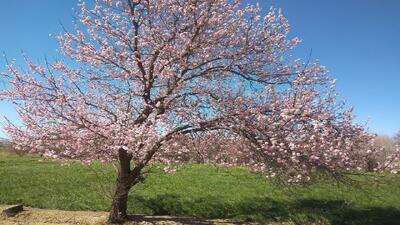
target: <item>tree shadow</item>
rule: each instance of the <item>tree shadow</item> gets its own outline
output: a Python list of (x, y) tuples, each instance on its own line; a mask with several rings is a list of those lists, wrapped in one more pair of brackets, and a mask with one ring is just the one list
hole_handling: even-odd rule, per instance
[(209, 219), (203, 219), (194, 217), (174, 216), (149, 216), (135, 215), (131, 215), (129, 216), (128, 217), (128, 221), (133, 221), (139, 223), (145, 221), (147, 225), (148, 223), (153, 224), (180, 224), (201, 225), (212, 225), (216, 224), (220, 225), (227, 224), (231, 225), (232, 224), (238, 225), (242, 225), (246, 224), (246, 222), (242, 222), (231, 220), (220, 220), (216, 221)]
[(318, 217), (325, 218), (332, 225), (396, 225), (400, 225), (400, 209), (393, 207), (372, 207), (362, 208), (356, 207), (349, 203), (344, 201), (327, 201), (312, 199), (305, 200), (301, 200), (294, 203), (293, 206), (297, 211), (302, 212), (309, 215), (314, 215)]
[[(337, 200), (304, 199), (292, 201), (277, 201), (267, 197), (251, 198), (239, 201), (228, 201), (217, 197), (211, 196), (194, 199), (187, 199), (175, 194), (161, 194), (154, 197), (146, 198), (136, 195), (130, 197), (129, 204), (146, 210), (145, 214), (178, 216), (167, 219), (185, 224), (214, 224), (206, 219), (197, 219), (195, 218), (222, 219), (235, 219), (229, 223), (239, 224), (243, 223), (234, 221), (271, 222), (286, 222), (290, 221), (296, 224), (308, 224), (311, 222), (321, 222), (325, 224), (336, 225), (400, 225), (400, 210), (394, 207), (379, 207), (359, 208), (345, 201)], [(131, 219), (143, 219), (148, 222), (155, 222), (161, 220), (166, 220), (166, 217), (136, 217)]]

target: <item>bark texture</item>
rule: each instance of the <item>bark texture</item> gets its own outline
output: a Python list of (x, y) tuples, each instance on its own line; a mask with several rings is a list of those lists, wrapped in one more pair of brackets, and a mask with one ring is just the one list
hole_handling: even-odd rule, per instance
[(132, 156), (128, 154), (126, 150), (120, 149), (119, 152), (119, 161), (120, 165), (118, 173), (116, 189), (113, 199), (110, 213), (109, 218), (109, 223), (120, 223), (126, 220), (127, 216), (127, 205), (128, 195), (130, 190), (135, 183), (131, 181), (131, 174), (130, 163)]
[(116, 190), (113, 199), (110, 213), (108, 221), (113, 224), (117, 223), (121, 223), (127, 220), (127, 204), (129, 192), (133, 186), (140, 182), (144, 182), (144, 178), (142, 175), (142, 170), (147, 164), (158, 149), (162, 145), (158, 142), (146, 156), (143, 161), (135, 163), (135, 167), (131, 170), (131, 165), (132, 155), (123, 149), (119, 149), (118, 155), (119, 161), (119, 170), (118, 172)]

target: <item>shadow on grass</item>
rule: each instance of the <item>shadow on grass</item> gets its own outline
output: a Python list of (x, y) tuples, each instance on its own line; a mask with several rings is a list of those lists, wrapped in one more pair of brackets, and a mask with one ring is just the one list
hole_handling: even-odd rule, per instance
[(135, 215), (132, 215), (128, 216), (127, 221), (133, 221), (139, 223), (143, 222), (144, 221), (151, 224), (171, 224), (170, 222), (174, 222), (172, 224), (180, 224), (201, 225), (216, 225), (216, 224), (220, 225), (227, 224), (243, 225), (247, 224), (246, 222), (242, 222), (230, 220), (222, 220), (214, 221), (206, 219), (195, 218), (193, 217), (176, 216), (170, 217), (172, 216), (147, 216)]
[[(191, 216), (205, 218), (220, 218), (237, 219), (245, 221), (252, 221), (265, 222), (278, 221), (280, 222), (291, 221), (297, 224), (307, 224), (311, 222), (318, 222), (323, 224), (338, 225), (400, 225), (400, 210), (393, 207), (382, 208), (384, 207), (358, 208), (344, 201), (326, 201), (315, 199), (307, 199), (292, 201), (278, 201), (268, 198), (249, 199), (233, 202), (225, 201), (217, 197), (212, 197), (193, 199), (186, 199), (182, 198), (178, 195), (168, 194), (163, 194), (155, 197), (147, 199), (140, 196), (132, 196), (129, 200), (131, 206), (135, 206), (146, 210), (145, 213), (157, 215)], [(200, 221), (199, 224), (205, 224)]]

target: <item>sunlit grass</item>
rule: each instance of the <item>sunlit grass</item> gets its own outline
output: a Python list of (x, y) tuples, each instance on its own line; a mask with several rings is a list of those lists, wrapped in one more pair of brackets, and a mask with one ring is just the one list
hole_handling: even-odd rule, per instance
[[(335, 224), (369, 224), (374, 225), (383, 224), (400, 224), (400, 181), (398, 176), (387, 175), (378, 182), (374, 182), (375, 176), (363, 177), (359, 187), (351, 187), (339, 186), (331, 182), (320, 182), (311, 186), (284, 190), (269, 183), (260, 175), (252, 174), (243, 169), (237, 168), (229, 169), (200, 165), (184, 165), (174, 174), (165, 174), (162, 169), (156, 168), (151, 169), (145, 182), (135, 187), (129, 197), (129, 209), (131, 213), (181, 215), (212, 218), (231, 218), (263, 222), (272, 221), (290, 221), (301, 224), (311, 222), (317, 222)], [(96, 163), (90, 166), (86, 166), (76, 162), (63, 163), (32, 156), (20, 156), (0, 151), (0, 204), (11, 204), (22, 203), (28, 206), (43, 208), (52, 208), (74, 210), (108, 210), (110, 206), (110, 200), (107, 196), (112, 194), (115, 181), (115, 170), (111, 164), (104, 164)]]

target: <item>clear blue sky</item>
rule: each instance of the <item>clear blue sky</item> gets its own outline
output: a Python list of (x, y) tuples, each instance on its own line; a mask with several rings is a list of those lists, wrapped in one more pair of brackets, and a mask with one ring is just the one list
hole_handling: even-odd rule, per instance
[[(400, 127), (400, 54), (400, 0), (338, 0), (332, 1), (310, 0), (258, 0), (261, 4), (264, 9), (268, 9), (271, 5), (282, 8), (285, 15), (289, 20), (292, 26), (292, 35), (300, 37), (304, 42), (296, 52), (296, 56), (307, 57), (312, 47), (313, 57), (319, 59), (331, 72), (331, 76), (337, 78), (338, 89), (349, 105), (354, 106), (358, 122), (363, 122), (369, 119), (369, 127), (372, 131), (384, 134), (393, 135)], [(73, 14), (72, 8), (78, 4), (76, 0), (61, 1), (49, 0), (8, 0), (0, 1), (0, 51), (6, 53), (9, 59), (15, 58), (23, 65), (19, 52), (23, 51), (34, 60), (41, 60), (46, 56), (50, 58), (57, 56), (57, 43), (49, 37), (49, 33), (57, 33), (61, 31), (60, 20), (66, 27), (70, 27)], [(11, 104), (0, 103), (0, 117), (6, 116), (15, 122), (19, 120)], [(4, 60), (0, 58), (0, 70), (4, 71)], [(248, 0), (244, 3), (256, 3), (257, 0)], [(5, 86), (0, 81), (0, 89)], [(0, 130), (0, 137), (4, 135)]]

